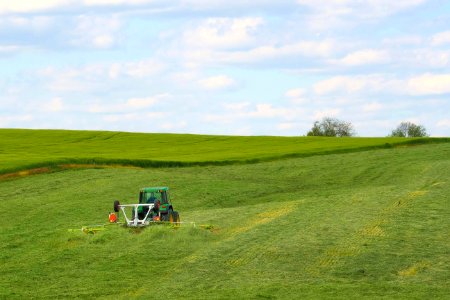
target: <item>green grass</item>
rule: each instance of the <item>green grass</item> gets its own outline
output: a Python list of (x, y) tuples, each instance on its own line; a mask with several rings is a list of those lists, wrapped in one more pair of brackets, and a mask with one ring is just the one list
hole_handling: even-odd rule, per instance
[(449, 138), (417, 139), (393, 138), (332, 138), (310, 137), (273, 137), (269, 136), (249, 137), (195, 135), (181, 134), (151, 134), (118, 132), (42, 130), (3, 129), (0, 132), (0, 174), (33, 168), (44, 167), (56, 167), (60, 164), (100, 164), (129, 165), (141, 167), (160, 167), (202, 165), (220, 165), (267, 161), (283, 158), (302, 157), (321, 154), (352, 152), (377, 148), (388, 148), (394, 145), (442, 142), (450, 142)]
[[(68, 170), (0, 182), (0, 298), (64, 298), (147, 299), (151, 298), (226, 299), (349, 299), (371, 298), (406, 299), (446, 299), (450, 293), (450, 242), (448, 238), (450, 226), (450, 143), (441, 143), (418, 146), (296, 158), (245, 165), (214, 166), (147, 169), (102, 169)], [(170, 185), (174, 206), (180, 212), (182, 220), (212, 225), (210, 230), (186, 225), (176, 230), (162, 226), (153, 226), (138, 232), (116, 226), (109, 226), (106, 231), (93, 235), (71, 232), (67, 229), (105, 222), (115, 198), (124, 203), (134, 203), (140, 186)], [(254, 157), (251, 151), (241, 147), (234, 158)], [(213, 152), (208, 159), (220, 159), (233, 151), (229, 148), (223, 152)], [(170, 157), (177, 160), (200, 157), (194, 150), (192, 156)], [(265, 149), (276, 149), (276, 145), (266, 142)], [(70, 149), (66, 146), (54, 145), (56, 149)]]

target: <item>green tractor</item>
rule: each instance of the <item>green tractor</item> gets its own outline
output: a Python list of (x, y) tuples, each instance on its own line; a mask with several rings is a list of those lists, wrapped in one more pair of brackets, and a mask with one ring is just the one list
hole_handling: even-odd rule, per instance
[[(159, 222), (165, 222), (177, 225), (180, 225), (180, 217), (178, 212), (173, 210), (173, 207), (169, 197), (169, 187), (149, 187), (140, 189), (139, 198), (139, 204), (129, 204), (121, 205), (118, 200), (114, 201), (114, 210), (117, 214), (121, 210), (125, 218), (127, 226), (132, 227), (139, 227), (146, 226), (152, 223)], [(130, 211), (131, 208), (131, 218), (128, 217), (126, 210)]]

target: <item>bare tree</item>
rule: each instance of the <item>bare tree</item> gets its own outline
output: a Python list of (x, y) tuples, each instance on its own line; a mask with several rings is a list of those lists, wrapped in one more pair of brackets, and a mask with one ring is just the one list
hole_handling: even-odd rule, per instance
[(428, 136), (425, 127), (421, 125), (417, 125), (411, 122), (402, 122), (391, 132), (390, 136), (393, 137), (424, 137)]
[(339, 120), (335, 118), (326, 117), (319, 121), (315, 121), (310, 131), (308, 131), (307, 136), (317, 136), (338, 137), (345, 137), (354, 136), (355, 132), (353, 126), (350, 122)]

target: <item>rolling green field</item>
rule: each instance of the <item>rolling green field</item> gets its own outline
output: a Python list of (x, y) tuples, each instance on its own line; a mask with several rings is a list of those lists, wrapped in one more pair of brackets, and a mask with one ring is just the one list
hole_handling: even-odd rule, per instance
[(214, 165), (268, 161), (282, 158), (303, 157), (320, 154), (357, 151), (378, 148), (388, 148), (394, 145), (434, 142), (449, 142), (450, 138), (415, 139), (393, 138), (346, 138), (334, 139), (319, 137), (283, 137), (263, 136), (253, 137), (217, 136), (178, 134), (152, 134), (117, 132), (45, 130), (0, 129), (0, 174), (40, 167), (54, 167), (60, 164), (104, 164), (127, 165), (143, 167), (160, 167), (202, 165)]
[[(71, 158), (140, 159), (190, 162), (240, 160), (242, 164), (145, 168), (72, 169), (0, 181), (0, 299), (44, 298), (161, 299), (358, 299), (362, 298), (411, 299), (446, 299), (450, 294), (450, 143), (445, 142), (406, 147), (370, 150), (365, 149), (403, 140), (361, 138), (355, 139), (325, 139), (258, 137), (218, 137), (179, 135), (147, 135), (118, 133), (1, 130), (1, 169), (15, 170), (34, 164)], [(85, 225), (105, 223), (115, 198), (124, 203), (135, 203), (139, 187), (169, 185), (173, 202), (183, 221), (195, 222), (196, 226), (186, 224), (177, 229), (165, 226), (153, 226), (137, 231), (113, 225), (94, 235), (67, 231)], [(246, 164), (245, 160), (269, 157), (270, 161)], [(161, 147), (145, 148), (143, 136)], [(316, 155), (342, 150), (368, 150), (359, 152)], [(167, 152), (159, 151), (164, 144), (173, 147)], [(291, 157), (295, 152), (309, 157)], [(202, 224), (210, 225), (208, 229), (201, 228)]]

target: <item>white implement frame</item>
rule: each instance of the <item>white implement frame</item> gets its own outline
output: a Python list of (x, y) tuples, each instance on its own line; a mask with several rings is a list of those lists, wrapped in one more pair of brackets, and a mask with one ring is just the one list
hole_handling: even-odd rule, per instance
[[(132, 227), (140, 227), (144, 226), (149, 225), (150, 221), (147, 221), (147, 218), (155, 205), (152, 203), (150, 204), (133, 204), (119, 205), (117, 206), (121, 209), (126, 220), (127, 226)], [(143, 219), (139, 219), (138, 214), (138, 207), (148, 207), (148, 211)], [(125, 209), (127, 207), (133, 207), (134, 209), (134, 216), (132, 216), (132, 219), (129, 219), (126, 214)]]

